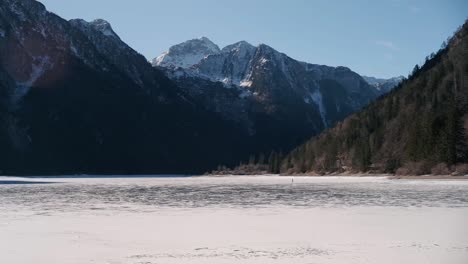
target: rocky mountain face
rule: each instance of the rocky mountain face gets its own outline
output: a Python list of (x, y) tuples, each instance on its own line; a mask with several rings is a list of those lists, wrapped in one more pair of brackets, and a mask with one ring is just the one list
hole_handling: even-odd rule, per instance
[[(111, 26), (107, 21), (100, 19), (95, 20), (91, 22), (87, 22), (81, 19), (74, 19), (69, 21), (69, 24), (76, 30), (80, 31), (91, 43), (97, 51), (122, 72), (123, 72), (135, 83), (149, 93), (160, 90), (160, 81), (165, 78), (159, 74), (159, 72), (151, 68), (144, 57), (125, 44), (113, 30)], [(80, 58), (86, 58), (81, 56), (75, 48), (72, 51)]]
[(464, 23), (447, 44), (434, 55), (428, 57), (424, 65), (415, 67), (413, 73), (396, 88), (358, 113), (352, 115), (325, 132), (307, 142), (294, 150), (283, 160), (281, 168), (284, 173), (305, 173), (360, 172), (394, 173), (406, 175), (434, 174), (439, 175), (455, 174), (463, 175), (468, 173), (468, 22)]
[(198, 39), (190, 40), (174, 46), (153, 61), (153, 66), (166, 72), (167, 76), (174, 81), (189, 94), (210, 110), (220, 113), (224, 118), (235, 121), (260, 144), (278, 149), (287, 149), (304, 140), (307, 136), (316, 134), (352, 113), (360, 109), (383, 93), (369, 84), (358, 74), (345, 67), (333, 67), (311, 64), (295, 60), (264, 44), (254, 46), (244, 41), (232, 44), (220, 49), (206, 37)]
[(47, 11), (41, 3), (31, 0), (5, 0), (0, 2), (0, 169), (3, 174), (110, 173), (162, 173), (201, 172), (218, 164), (240, 159), (240, 150), (245, 149), (243, 135), (235, 132), (237, 128), (216, 114), (205, 109), (158, 70), (152, 67), (145, 58), (127, 46), (104, 20), (89, 22), (78, 20), (67, 21)]

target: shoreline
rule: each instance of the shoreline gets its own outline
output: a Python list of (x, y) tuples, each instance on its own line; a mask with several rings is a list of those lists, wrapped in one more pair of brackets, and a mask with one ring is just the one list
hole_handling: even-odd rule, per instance
[(64, 175), (42, 176), (18, 176), (0, 175), (0, 178), (7, 179), (21, 178), (22, 179), (58, 179), (62, 178), (81, 179), (86, 178), (93, 179), (133, 178), (181, 178), (179, 179), (198, 177), (270, 177), (299, 177), (322, 178), (384, 178), (392, 180), (468, 180), (468, 175), (459, 176), (451, 175), (405, 175), (383, 174), (358, 174), (354, 173), (346, 174), (327, 174), (323, 175), (313, 174), (264, 174), (260, 173), (258, 174), (218, 174), (196, 175), (169, 175), (165, 174), (143, 175)]
[(218, 174), (202, 175), (208, 177), (230, 177), (234, 176), (245, 177), (256, 177), (261, 176), (266, 177), (270, 176), (287, 177), (300, 177), (323, 178), (378, 178), (384, 178), (392, 180), (455, 180), (468, 180), (468, 175), (459, 176), (451, 175), (405, 175), (383, 174), (361, 174), (351, 173), (349, 174), (328, 174), (324, 175), (312, 174), (254, 174), (250, 175), (246, 174), (241, 175), (235, 174), (224, 174), (216, 175)]
[(368, 177), (372, 178), (386, 178), (392, 180), (403, 180), (407, 179), (416, 180), (468, 180), (468, 175), (459, 176), (451, 175), (406, 175), (384, 174), (358, 174), (352, 173), (354, 174), (343, 174), (321, 175), (309, 175), (305, 174), (291, 175), (279, 175), (282, 176), (288, 176), (295, 177), (293, 176), (316, 177), (351, 177), (364, 178)]
[(430, 175), (412, 176), (401, 176), (395, 175), (387, 178), (396, 180), (405, 179), (411, 179), (430, 180), (468, 180), (468, 175), (461, 176), (445, 175)]

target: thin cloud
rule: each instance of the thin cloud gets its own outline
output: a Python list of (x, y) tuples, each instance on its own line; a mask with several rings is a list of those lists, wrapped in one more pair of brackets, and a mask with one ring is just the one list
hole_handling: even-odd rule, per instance
[(380, 41), (376, 41), (376, 45), (378, 45), (386, 48), (390, 50), (396, 51), (400, 50), (399, 49), (393, 42), (389, 41), (378, 40)]

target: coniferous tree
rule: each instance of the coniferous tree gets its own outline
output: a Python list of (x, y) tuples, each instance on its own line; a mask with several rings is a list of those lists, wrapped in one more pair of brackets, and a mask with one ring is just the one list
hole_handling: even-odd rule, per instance
[(307, 142), (290, 153), (283, 160), (281, 170), (297, 172), (310, 171), (334, 172), (344, 166), (356, 170), (367, 170), (371, 169), (383, 172), (427, 173), (437, 166), (451, 168), (458, 163), (468, 163), (468, 88), (466, 82), (468, 75), (468, 21), (446, 45), (435, 54), (430, 54), (423, 66), (416, 65), (408, 78), (392, 91), (353, 116), (349, 117), (339, 124)]

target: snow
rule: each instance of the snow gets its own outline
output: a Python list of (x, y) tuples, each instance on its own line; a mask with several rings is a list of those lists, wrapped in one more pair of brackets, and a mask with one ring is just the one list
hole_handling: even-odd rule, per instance
[(218, 53), (220, 51), (218, 46), (211, 41), (211, 40), (206, 37), (201, 37), (197, 40), (200, 40), (205, 47), (213, 54)]
[(210, 55), (216, 54), (220, 52), (220, 50), (218, 46), (205, 37), (201, 37), (201, 38), (189, 40), (171, 47), (169, 50), (163, 53), (155, 59), (153, 61), (153, 65), (157, 66), (175, 68), (179, 67), (184, 68), (189, 68), (194, 65), (198, 63), (205, 58)]
[(51, 67), (50, 57), (46, 56), (39, 56), (34, 58), (34, 62), (32, 65), (32, 71), (29, 79), (20, 83), (23, 85), (30, 87), (40, 78), (47, 69)]
[(251, 86), (248, 82), (249, 76), (251, 72), (250, 68), (256, 48), (245, 41), (243, 41), (227, 46), (226, 46), (218, 55), (210, 56), (200, 62), (196, 67), (196, 72), (205, 77), (213, 81), (219, 81), (228, 80), (229, 84), (240, 87), (245, 86)]
[(233, 177), (130, 178), (54, 178), (44, 179), (0, 178), (0, 182), (9, 181), (55, 182), (50, 184), (26, 184), (0, 185), (0, 238), (0, 263), (18, 264), (29, 263), (45, 264), (118, 263), (122, 264), (153, 263), (177, 264), (234, 263), (298, 263), (346, 264), (350, 263), (409, 264), (417, 263), (434, 264), (443, 263), (466, 264), (468, 259), (468, 230), (465, 225), (468, 214), (468, 181), (399, 181), (368, 177), (295, 177), (291, 185), (291, 177), (269, 176)]
[(227, 85), (232, 83), (231, 79), (227, 77), (225, 77), (221, 82)]
[(265, 58), (263, 58), (260, 60), (260, 64), (262, 65), (266, 64), (269, 60)]
[(70, 48), (72, 52), (75, 56), (79, 57), (79, 54), (77, 48), (75, 47), (73, 43), (70, 45)]
[(225, 53), (236, 52), (237, 57), (238, 56), (244, 56), (249, 52), (256, 49), (253, 45), (245, 41), (241, 41), (230, 45), (225, 46), (221, 51)]
[(2, 29), (0, 29), (0, 37), (3, 37), (1, 38), (5, 37), (5, 33), (6, 34), (4, 30)]
[(157, 57), (157, 58), (153, 60), (153, 64), (159, 66), (161, 65), (164, 60), (167, 55), (168, 57), (168, 52), (163, 52), (162, 54)]
[(240, 82), (240, 86), (243, 87), (251, 87), (253, 83), (251, 83), (253, 82), (248, 80), (244, 80)]
[(226, 88), (234, 85), (239, 87), (252, 85), (245, 81), (250, 73), (249, 68), (253, 58), (256, 48), (247, 42), (242, 41), (226, 46), (221, 50), (212, 42), (208, 39), (203, 37), (199, 39), (190, 40), (172, 47), (168, 51), (163, 53), (151, 62), (155, 65), (172, 69), (180, 67), (185, 69), (192, 76), (215, 82), (222, 82)]
[(205, 53), (194, 53), (186, 55), (182, 57), (178, 56), (173, 56), (169, 53), (166, 52), (156, 58), (155, 63), (155, 65), (159, 66), (168, 67), (175, 67), (188, 68), (198, 63), (207, 56)]
[(318, 107), (322, 121), (324, 125), (324, 127), (327, 127), (326, 115), (326, 111), (325, 107), (323, 103), (323, 98), (321, 93), (319, 89), (316, 89), (312, 94), (311, 92), (310, 97), (313, 101)]
[(13, 103), (17, 102), (25, 95), (26, 95), (29, 90), (34, 84), (46, 71), (52, 67), (52, 64), (48, 56), (39, 56), (33, 58), (32, 70), (28, 79), (18, 82), (17, 83), (17, 87), (14, 92), (12, 99)]

